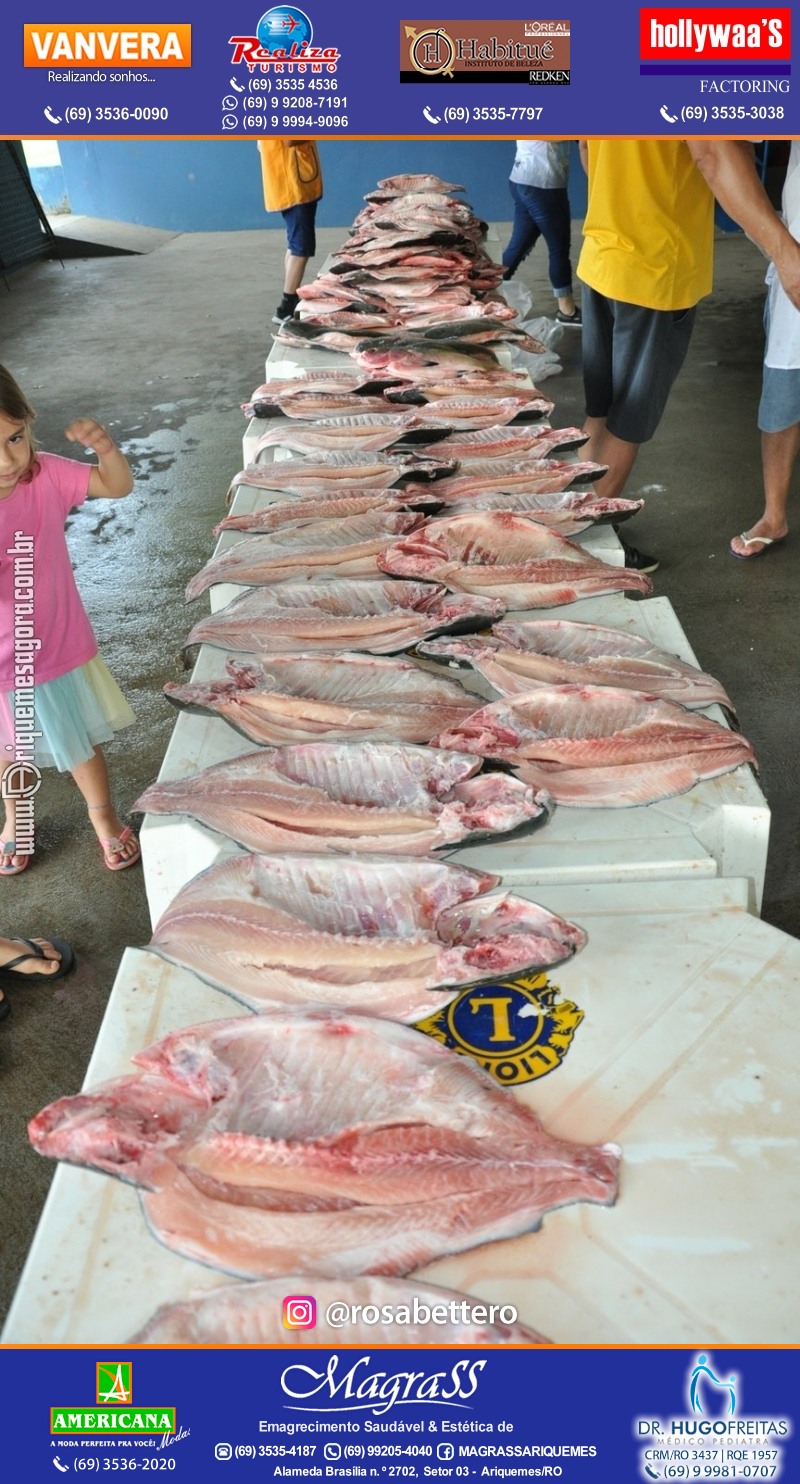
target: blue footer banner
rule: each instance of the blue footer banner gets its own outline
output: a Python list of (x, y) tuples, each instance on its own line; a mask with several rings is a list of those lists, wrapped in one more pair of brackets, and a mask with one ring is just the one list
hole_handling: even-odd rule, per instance
[(544, 1479), (572, 1481), (798, 1479), (794, 1437), (797, 1374), (793, 1353), (755, 1349), (622, 1349), (345, 1347), (334, 1351), (299, 1346), (274, 1349), (127, 1348), (7, 1349), (0, 1354), (0, 1394), (15, 1401), (3, 1407), (3, 1477), (52, 1483), (56, 1473), (179, 1475), (188, 1482), (238, 1477), (274, 1480), (379, 1481), (498, 1481)]

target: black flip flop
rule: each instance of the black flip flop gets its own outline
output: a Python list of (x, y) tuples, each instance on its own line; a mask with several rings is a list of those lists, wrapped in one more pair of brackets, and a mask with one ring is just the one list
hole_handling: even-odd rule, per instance
[[(70, 973), (75, 966), (75, 956), (70, 944), (59, 938), (51, 937), (46, 940), (61, 956), (60, 966), (56, 971), (46, 974), (25, 974), (14, 972), (14, 966), (30, 958), (45, 959), (47, 956), (36, 941), (23, 938), (11, 940), (27, 945), (31, 952), (21, 954), (7, 964), (0, 967), (0, 987), (7, 988), (11, 986), (28, 983), (41, 984), (59, 979)], [(0, 1004), (0, 1019), (5, 1018), (2, 1005), (8, 1002), (4, 999)]]

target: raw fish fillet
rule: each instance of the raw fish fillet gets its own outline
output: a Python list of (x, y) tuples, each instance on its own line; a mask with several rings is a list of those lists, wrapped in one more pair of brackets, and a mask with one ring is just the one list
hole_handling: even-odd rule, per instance
[[(335, 581), (279, 581), (242, 593), (225, 607), (197, 622), (186, 639), (186, 646), (203, 643), (242, 653), (285, 653), (309, 648), (322, 652), (340, 654), (343, 649), (374, 654), (396, 654), (422, 639), (443, 632), (475, 632), (503, 616), (504, 608), (500, 599), (451, 594), (440, 584), (386, 581), (356, 581), (335, 577)], [(314, 573), (324, 579), (328, 572)]]
[(474, 757), (411, 745), (362, 743), (358, 746), (320, 742), (311, 744), (264, 750), (216, 765), (185, 778), (151, 785), (133, 807), (143, 812), (188, 815), (257, 852), (337, 851), (424, 854), (477, 835), (502, 834), (548, 820), (548, 798), (505, 774), (491, 772), (474, 778), (481, 764)]
[[(160, 1309), (131, 1340), (131, 1344), (273, 1346), (394, 1344), (401, 1332), (404, 1344), (496, 1345), (501, 1344), (536, 1345), (549, 1343), (523, 1323), (504, 1324), (499, 1316), (499, 1307), (453, 1290), (397, 1279), (362, 1276), (351, 1280), (314, 1278), (312, 1285), (317, 1307), (316, 1327), (287, 1330), (283, 1318), (283, 1303), (287, 1293), (299, 1291), (301, 1282), (308, 1288), (308, 1277), (299, 1275), (296, 1283), (289, 1277), (258, 1282), (229, 1284)], [(378, 1313), (409, 1314), (412, 1322), (403, 1322), (402, 1331), (393, 1321), (368, 1323), (360, 1319), (337, 1328), (327, 1322), (328, 1306), (338, 1301), (353, 1310), (375, 1309)], [(424, 1320), (424, 1314), (433, 1310), (450, 1315), (446, 1323)], [(481, 1308), (487, 1313), (486, 1322), (459, 1317)], [(413, 1322), (413, 1315), (420, 1314), (420, 1321)]]
[[(265, 448), (278, 447), (302, 453), (319, 450), (343, 450), (380, 451), (402, 442), (432, 442), (436, 437), (436, 431), (414, 412), (392, 412), (387, 408), (381, 414), (369, 412), (357, 415), (322, 417), (312, 422), (294, 422), (283, 420), (270, 426), (260, 438), (255, 451), (256, 461)], [(451, 430), (445, 424), (438, 431), (438, 438), (445, 437)]]
[(450, 657), (477, 668), (503, 696), (527, 692), (539, 684), (553, 685), (568, 684), (608, 686), (640, 691), (695, 709), (719, 704), (733, 711), (733, 705), (723, 687), (711, 676), (652, 645), (647, 639), (623, 630), (557, 619), (525, 622), (504, 621), (493, 626), (492, 635), (462, 639), (439, 639), (420, 645), (420, 652), (432, 658)]
[(330, 494), (347, 486), (355, 488), (390, 486), (405, 479), (430, 480), (447, 476), (455, 470), (455, 462), (405, 451), (392, 455), (355, 452), (351, 454), (337, 453), (288, 459), (277, 463), (253, 463), (238, 473), (231, 482), (231, 491), (241, 484), (263, 488), (281, 490), (298, 487), (305, 489), (312, 485)]
[[(486, 491), (476, 494), (462, 495), (459, 499), (447, 498), (444, 485), (439, 507), (444, 506), (447, 513), (457, 514), (484, 511), (503, 511), (527, 517), (567, 537), (579, 534), (593, 524), (622, 521), (637, 513), (645, 502), (597, 496), (594, 492), (565, 489), (532, 493), (525, 489), (515, 488), (509, 491)], [(412, 487), (407, 497), (417, 504), (423, 497)], [(546, 481), (542, 483), (563, 483), (563, 480)]]
[(144, 1187), (143, 1208), (155, 1236), (175, 1252), (248, 1279), (302, 1273), (329, 1277), (406, 1273), (438, 1257), (533, 1230), (547, 1211), (580, 1199), (610, 1205), (616, 1196), (619, 1151), (615, 1145), (585, 1146), (550, 1137), (534, 1114), (470, 1062), (413, 1030), (381, 1020), (325, 1014), (278, 1014), (219, 1021), (180, 1029), (135, 1056), (138, 1072), (50, 1105), (29, 1124), (30, 1141), (39, 1153), (99, 1169)]
[(743, 736), (671, 702), (644, 693), (616, 688), (573, 685), (544, 685), (483, 708), (462, 723), (442, 731), (432, 744), (506, 761), (516, 767), (521, 778), (550, 792), (557, 803), (585, 807), (626, 807), (650, 803), (688, 791), (695, 784), (756, 760), (751, 746)]
[(308, 525), (319, 521), (362, 514), (372, 510), (386, 513), (410, 506), (441, 507), (441, 501), (432, 493), (408, 496), (401, 490), (365, 490), (331, 497), (299, 498), (276, 501), (255, 512), (225, 516), (213, 529), (213, 534), (218, 537), (223, 530), (235, 530), (251, 534), (260, 533), (267, 534), (286, 525)]
[(567, 451), (580, 446), (587, 441), (587, 435), (577, 428), (554, 429), (537, 424), (491, 426), (471, 432), (457, 431), (445, 443), (441, 452), (458, 460), (460, 464), (469, 465), (472, 461), (505, 456), (516, 453), (520, 455), (531, 453), (534, 460), (541, 460), (558, 451)]
[(424, 522), (421, 514), (368, 511), (356, 516), (324, 519), (298, 527), (291, 527), (239, 541), (211, 559), (187, 585), (185, 599), (188, 604), (214, 584), (259, 585), (329, 575), (335, 578), (379, 576), (381, 570), (376, 561), (377, 554), (398, 534), (410, 533)]
[(482, 494), (522, 492), (531, 494), (559, 492), (580, 484), (599, 479), (607, 472), (607, 467), (588, 461), (574, 461), (527, 458), (522, 462), (512, 456), (473, 461), (468, 464), (466, 472), (443, 480), (439, 493), (447, 505), (460, 500), (466, 506)]
[(259, 1011), (309, 1006), (329, 1007), (410, 1022), (441, 1009), (465, 985), (495, 976), (543, 969), (570, 957), (585, 944), (584, 932), (525, 899), (505, 893), (474, 902), (498, 883), (498, 877), (437, 861), (403, 857), (251, 854), (224, 859), (197, 876), (177, 894), (156, 925), (149, 947)]
[(620, 591), (651, 592), (651, 583), (645, 575), (630, 569), (612, 567), (532, 520), (505, 511), (452, 516), (427, 522), (420, 531), (386, 549), (377, 559), (381, 570), (395, 575), (441, 581), (452, 589), (480, 594), (501, 593), (508, 609), (526, 609), (564, 604), (585, 597)]
[(229, 661), (225, 666), (231, 680), (204, 684), (164, 685), (165, 694), (177, 704), (214, 711), (255, 742), (277, 745), (318, 740), (427, 742), (443, 725), (450, 726), (473, 712), (475, 699), (457, 682), (432, 676), (410, 661), (354, 655), (293, 654), (266, 659), (261, 671)]

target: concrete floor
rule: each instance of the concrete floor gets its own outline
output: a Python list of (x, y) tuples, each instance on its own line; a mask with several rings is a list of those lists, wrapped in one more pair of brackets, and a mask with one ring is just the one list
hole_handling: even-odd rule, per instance
[[(94, 414), (112, 430), (136, 471), (136, 490), (124, 503), (95, 502), (70, 519), (70, 542), (79, 585), (103, 655), (138, 715), (138, 725), (107, 748), (116, 802), (124, 812), (157, 774), (176, 715), (160, 695), (163, 683), (182, 674), (180, 647), (189, 625), (181, 594), (186, 582), (211, 553), (210, 525), (220, 515), (228, 480), (241, 465), (242, 403), (262, 378), (272, 311), (279, 296), (284, 240), (282, 231), (172, 236), (139, 256), (80, 258), (34, 265), (11, 276), (2, 303), (0, 354), (38, 410), (37, 435), (44, 449), (74, 455), (61, 432), (76, 415)], [(656, 439), (641, 453), (628, 494), (645, 493), (646, 508), (629, 529), (630, 538), (662, 559), (653, 590), (670, 598), (702, 666), (718, 676), (738, 704), (742, 729), (754, 742), (774, 820), (763, 917), (788, 932), (800, 936), (800, 875), (796, 848), (797, 824), (794, 613), (800, 559), (794, 542), (751, 564), (730, 559), (727, 540), (750, 524), (760, 510), (760, 459), (756, 420), (762, 349), (763, 260), (738, 234), (718, 241), (715, 295), (702, 308), (688, 360)], [(37, 854), (28, 872), (4, 883), (2, 921), (8, 934), (66, 935), (76, 947), (79, 969), (59, 986), (12, 990), (13, 1016), (0, 1027), (0, 1190), (0, 1319), (6, 1314), (54, 1168), (26, 1144), (26, 1121), (49, 1101), (79, 1089), (123, 948), (147, 943), (149, 927), (141, 870), (107, 873), (71, 778), (46, 773), (37, 811)], [(581, 423), (580, 335), (569, 330), (560, 342), (564, 373), (546, 383), (559, 425)], [(518, 275), (535, 289), (535, 314), (553, 312), (541, 246)], [(321, 231), (317, 265), (344, 234)]]

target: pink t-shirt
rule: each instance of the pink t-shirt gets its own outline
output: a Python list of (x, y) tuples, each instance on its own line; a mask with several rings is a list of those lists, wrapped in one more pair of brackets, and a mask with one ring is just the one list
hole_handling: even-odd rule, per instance
[(97, 654), (97, 643), (76, 587), (64, 529), (69, 510), (85, 501), (93, 466), (52, 454), (37, 453), (39, 471), (29, 483), (19, 483), (11, 495), (0, 501), (0, 692), (50, 681), (87, 662)]

